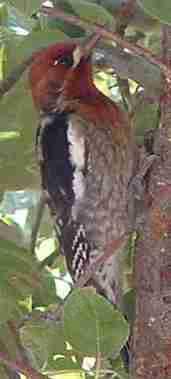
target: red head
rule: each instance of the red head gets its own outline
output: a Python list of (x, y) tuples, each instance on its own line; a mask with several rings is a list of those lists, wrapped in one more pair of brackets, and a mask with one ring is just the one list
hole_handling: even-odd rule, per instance
[[(48, 112), (58, 108), (58, 110), (74, 111), (83, 118), (95, 123), (99, 123), (103, 126), (109, 124), (116, 127), (123, 123), (123, 112), (108, 98), (101, 93), (95, 86), (93, 82), (92, 67), (89, 56), (90, 52), (88, 43), (87, 50), (83, 48), (83, 52), (76, 44), (68, 42), (70, 43), (60, 43), (52, 45), (35, 55), (34, 60), (31, 66), (30, 75), (30, 80), (33, 98), (36, 108), (40, 111)], [(93, 37), (90, 42), (90, 46), (94, 44)]]
[(51, 110), (56, 104), (57, 99), (65, 82), (66, 86), (65, 90), (67, 94), (67, 98), (73, 99), (85, 97), (89, 97), (96, 89), (93, 83), (91, 64), (88, 57), (82, 57), (78, 65), (74, 68), (74, 59), (73, 54), (76, 48), (76, 44), (72, 43), (58, 43), (51, 46), (36, 54), (30, 70), (30, 79), (33, 99), (36, 106), (39, 109), (47, 111)]

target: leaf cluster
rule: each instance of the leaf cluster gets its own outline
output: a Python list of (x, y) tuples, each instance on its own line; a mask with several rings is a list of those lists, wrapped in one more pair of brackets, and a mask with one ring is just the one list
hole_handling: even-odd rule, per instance
[[(36, 220), (40, 199), (39, 192), (40, 188), (38, 171), (34, 153), (35, 126), (37, 122), (37, 116), (33, 108), (27, 78), (27, 74), (23, 74), (20, 80), (1, 100), (0, 107), (1, 119), (0, 142), (0, 190), (1, 194), (0, 217), (0, 351), (8, 353), (10, 361), (16, 361), (18, 357), (49, 377), (72, 378), (106, 377), (108, 373), (114, 378), (124, 379), (128, 377), (119, 353), (129, 337), (129, 325), (121, 313), (90, 288), (74, 290), (66, 301), (62, 300), (73, 285), (67, 275), (63, 260), (58, 254), (58, 243), (54, 242), (52, 227), (47, 209), (41, 219), (36, 248), (37, 258), (30, 253), (32, 231)], [(41, 0), (8, 0), (0, 2), (0, 80), (5, 79), (14, 68), (34, 52), (55, 42), (72, 38), (83, 38), (88, 32), (75, 25), (68, 24), (61, 19), (49, 19), (40, 13)], [(102, 25), (112, 31), (124, 32), (126, 38), (134, 43), (138, 43), (154, 52), (160, 52), (160, 29), (162, 23), (171, 23), (171, 0), (136, 0), (133, 9), (129, 13), (129, 0), (124, 2), (124, 9), (122, 0), (54, 0), (52, 3), (67, 13), (78, 16), (92, 23)], [(142, 144), (145, 132), (157, 127), (159, 122), (159, 101), (147, 97), (142, 81), (134, 81), (131, 74), (127, 79), (121, 63), (115, 70), (111, 62), (110, 66), (94, 64), (95, 82), (104, 93), (122, 105), (126, 110), (132, 114), (138, 143)], [(127, 265), (125, 269), (125, 286), (124, 311), (130, 323), (133, 318), (134, 293), (130, 277), (132, 266), (132, 246), (127, 252)], [(0, 366), (0, 378), (9, 379), (11, 374), (3, 362)], [(24, 210), (28, 213), (25, 221), (20, 222), (14, 217)], [(106, 52), (102, 58), (107, 60), (109, 43), (105, 43)], [(62, 303), (63, 316), (58, 319), (59, 309)], [(144, 73), (149, 67), (144, 64)], [(16, 196), (23, 194), (22, 200)], [(98, 374), (98, 364), (100, 360), (100, 370)]]

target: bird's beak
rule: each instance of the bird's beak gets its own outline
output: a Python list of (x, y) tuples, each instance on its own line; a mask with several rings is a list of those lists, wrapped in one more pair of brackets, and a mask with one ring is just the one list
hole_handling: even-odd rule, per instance
[(84, 43), (80, 45), (77, 45), (73, 52), (73, 62), (74, 62), (72, 67), (73, 69), (77, 67), (79, 64), (82, 58), (87, 59), (91, 54), (94, 47), (95, 47), (101, 36), (100, 35), (100, 34), (95, 33), (97, 34), (90, 35), (92, 36), (87, 38), (89, 39), (84, 40)]

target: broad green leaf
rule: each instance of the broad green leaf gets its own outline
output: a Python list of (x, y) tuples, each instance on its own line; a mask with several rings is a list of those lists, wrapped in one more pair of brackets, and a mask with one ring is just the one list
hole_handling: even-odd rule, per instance
[(7, 24), (8, 16), (8, 8), (6, 3), (5, 2), (1, 2), (0, 5), (0, 25), (2, 26)]
[(14, 7), (16, 6), (10, 6), (12, 5), (12, 1), (15, 2), (15, 0), (14, 1), (8, 0), (11, 2), (9, 3), (8, 4), (8, 25), (7, 23), (9, 30), (10, 30), (14, 31), (16, 34), (22, 38), (23, 37), (29, 32), (30, 32), (35, 25), (35, 21), (27, 15), (23, 13), (21, 9)]
[(34, 31), (24, 38), (23, 42), (18, 46), (17, 57), (18, 62), (21, 62), (23, 58), (24, 59), (30, 56), (35, 52), (41, 49), (46, 47), (51, 44), (61, 41), (69, 39), (69, 37), (59, 29), (56, 29), (52, 31), (50, 30), (38, 31)]
[(26, 86), (26, 79), (21, 79), (13, 88), (1, 101), (0, 106), (1, 118), (0, 149), (1, 153), (0, 158), (0, 175), (1, 177), (0, 190), (12, 190), (36, 187), (38, 188), (39, 179), (38, 168), (36, 160), (34, 145), (35, 141), (35, 132), (38, 122), (36, 114), (32, 104), (32, 101), (28, 84)]
[(23, 247), (25, 244), (23, 231), (21, 227), (11, 219), (10, 218), (9, 216), (3, 217), (0, 216), (0, 240), (3, 239), (8, 241), (12, 241), (17, 245), (15, 246)]
[(47, 30), (47, 29), (42, 31), (38, 30), (39, 31), (33, 31), (23, 38), (17, 39), (15, 35), (6, 43), (7, 57), (7, 75), (9, 75), (13, 69), (17, 68), (17, 65), (22, 63), (24, 59), (28, 58), (34, 53), (41, 49), (46, 48), (48, 45), (53, 44), (70, 38), (60, 30), (56, 28), (55, 30)]
[(41, 5), (42, 1), (40, 0), (10, 0), (10, 4), (19, 9), (23, 14), (27, 16), (31, 15), (31, 14), (39, 9)]
[[(54, 19), (50, 18), (48, 20), (48, 28), (51, 29), (56, 29), (56, 28), (61, 30), (66, 34), (72, 38), (77, 38), (81, 37), (85, 35), (85, 31), (79, 27), (75, 25), (72, 25), (68, 23), (63, 21), (58, 18)], [(55, 7), (59, 8), (68, 14), (75, 14), (75, 13), (72, 8), (73, 7), (69, 4), (68, 0), (54, 0), (53, 2)]]
[(55, 301), (56, 297), (54, 282), (52, 278), (44, 271), (40, 271), (39, 266), (34, 257), (30, 255), (28, 251), (17, 247), (11, 243), (1, 239), (0, 242), (0, 323), (1, 323), (15, 317), (19, 317), (25, 311), (22, 305), (22, 302), (26, 297), (35, 295), (37, 300), (37, 305), (42, 305), (43, 306)]
[(52, 276), (49, 272), (44, 269), (45, 270), (41, 270), (40, 282), (40, 286), (38, 286), (34, 289), (33, 296), (33, 301), (36, 306), (41, 306), (39, 305), (47, 306), (50, 304), (58, 302), (57, 301), (56, 290), (54, 280)]
[[(22, 189), (27, 187), (32, 188), (38, 188), (39, 182), (38, 166), (37, 165), (34, 146), (36, 129), (38, 122), (38, 116), (37, 116), (32, 103), (31, 94), (27, 76), (23, 74), (23, 76), (7, 95), (3, 97), (0, 104), (1, 120), (0, 147), (1, 154), (0, 165), (0, 173), (1, 181), (0, 188), (2, 191), (7, 189), (10, 190)], [(13, 64), (21, 63), (23, 59), (29, 56), (35, 51), (59, 40), (66, 38), (63, 32), (47, 32), (35, 32), (24, 39), (24, 41), (15, 45), (15, 57), (13, 56), (14, 52), (13, 50), (12, 57), (8, 52), (8, 66), (12, 68)]]
[(72, 7), (75, 13), (77, 14), (84, 19), (85, 19), (92, 22), (92, 23), (96, 23), (102, 25), (107, 25), (109, 29), (113, 27), (113, 23), (114, 21), (112, 16), (106, 9), (101, 6), (94, 3), (90, 3), (89, 1), (81, 0), (68, 0), (69, 3)]
[(64, 327), (66, 338), (76, 351), (78, 351), (88, 355), (96, 355), (99, 351), (104, 355), (108, 355), (112, 352), (118, 353), (127, 340), (129, 331), (128, 324), (121, 314), (110, 304), (102, 297), (93, 293), (91, 289), (77, 289), (72, 292), (64, 306)]
[[(107, 9), (113, 14), (114, 12), (118, 12), (121, 8), (123, 5), (123, 0), (100, 0), (100, 4)], [(92, 3), (96, 2), (96, 3), (99, 1), (95, 0), (91, 0)]]
[(171, 1), (169, 0), (160, 1), (162, 0), (139, 0), (139, 4), (143, 7), (144, 10), (152, 16), (157, 18), (162, 22), (168, 24), (170, 24), (171, 22)]
[(63, 329), (62, 325), (57, 325), (56, 322), (50, 321), (40, 320), (35, 321), (31, 321), (24, 324), (26, 325), (22, 327), (20, 331), (20, 336), (23, 347), (26, 349), (30, 356), (33, 364), (38, 370), (43, 369), (47, 369), (48, 362), (54, 355), (61, 354), (65, 352), (66, 348)]

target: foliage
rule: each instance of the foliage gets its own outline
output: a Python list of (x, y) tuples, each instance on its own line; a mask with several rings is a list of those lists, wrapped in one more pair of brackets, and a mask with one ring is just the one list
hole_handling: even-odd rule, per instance
[[(10, 360), (16, 360), (18, 356), (26, 355), (32, 366), (51, 377), (55, 377), (66, 378), (73, 374), (74, 379), (97, 376), (95, 358), (101, 355), (101, 374), (112, 372), (113, 377), (123, 379), (128, 377), (119, 354), (128, 337), (129, 327), (124, 317), (100, 296), (94, 293), (92, 289), (74, 290), (64, 303), (64, 322), (58, 321), (57, 315), (66, 294), (71, 288), (71, 281), (65, 269), (63, 259), (58, 254), (58, 244), (54, 240), (50, 218), (46, 209), (41, 222), (36, 248), (38, 260), (29, 252), (33, 227), (36, 221), (40, 198), (39, 193), (39, 177), (34, 152), (35, 127), (37, 119), (32, 103), (25, 73), (18, 83), (1, 99), (0, 162), (1, 191), (0, 224), (0, 350), (7, 352)], [(30, 56), (33, 52), (59, 40), (85, 36), (86, 32), (76, 25), (71, 25), (61, 20), (48, 19), (39, 13), (41, 0), (9, 0), (0, 2), (0, 80), (5, 79), (14, 67)], [(112, 30), (125, 23), (128, 24), (126, 31), (127, 38), (137, 41), (147, 48), (158, 51), (160, 47), (159, 33), (156, 36), (156, 26), (160, 27), (160, 22), (171, 23), (171, 7), (170, 0), (140, 0), (136, 2), (135, 12), (130, 19), (127, 15), (123, 17), (121, 0), (54, 0), (54, 4), (68, 13), (77, 15), (86, 20), (106, 26)], [(118, 80), (118, 76), (104, 67), (95, 77), (97, 85), (109, 96), (134, 111), (134, 121), (138, 142), (141, 144), (145, 131), (156, 127), (158, 123), (158, 104), (155, 98), (151, 102), (143, 96), (143, 87), (132, 81), (127, 82), (127, 88)], [(133, 292), (129, 281), (126, 277), (124, 310), (130, 322), (133, 318)], [(4, 365), (0, 364), (0, 379), (9, 379), (9, 374)], [(131, 263), (125, 271), (125, 277), (131, 270)], [(84, 365), (86, 357), (90, 357), (88, 366)], [(112, 355), (111, 363), (106, 359)]]

